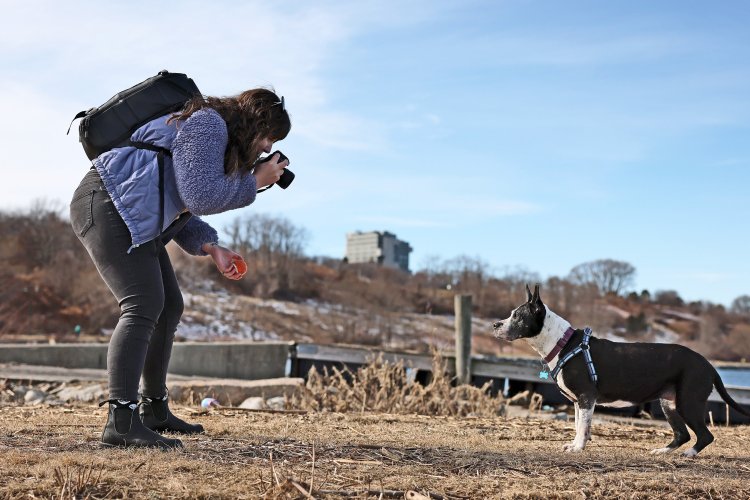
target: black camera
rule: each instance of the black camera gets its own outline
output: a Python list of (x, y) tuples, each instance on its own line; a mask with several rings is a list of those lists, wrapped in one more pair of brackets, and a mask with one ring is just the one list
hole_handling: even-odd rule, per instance
[[(291, 184), (295, 177), (295, 175), (292, 171), (287, 168), (283, 168), (282, 174), (280, 178), (275, 184), (282, 188), (282, 189), (286, 189)], [(256, 161), (254, 165), (255, 166), (270, 160), (277, 152), (279, 155), (278, 163), (289, 159), (280, 151), (276, 151), (263, 158)]]

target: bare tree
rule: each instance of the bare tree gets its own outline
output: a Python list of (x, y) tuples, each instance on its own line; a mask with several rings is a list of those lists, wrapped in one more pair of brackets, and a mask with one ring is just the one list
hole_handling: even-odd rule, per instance
[(680, 296), (677, 291), (673, 290), (657, 290), (654, 295), (654, 302), (660, 305), (676, 307), (680, 307), (684, 305), (684, 300)]
[(737, 358), (746, 359), (750, 356), (750, 325), (744, 324), (735, 324), (728, 334), (726, 342)]
[(264, 294), (278, 291), (287, 292), (293, 288), (296, 275), (295, 271), (304, 255), (304, 249), (308, 239), (308, 233), (306, 229), (296, 226), (284, 217), (264, 214), (255, 214), (251, 216), (238, 217), (224, 229), (229, 236), (231, 245), (234, 249), (248, 258), (255, 274), (256, 281), (266, 277)]
[(509, 300), (513, 305), (518, 305), (520, 299), (525, 299), (526, 295), (525, 289), (526, 285), (531, 285), (541, 282), (541, 278), (538, 273), (530, 271), (522, 266), (506, 267), (502, 271), (499, 279), (506, 284), (509, 296)]
[(602, 294), (614, 293), (618, 295), (633, 285), (636, 269), (630, 264), (626, 262), (609, 259), (602, 259), (580, 264), (576, 266), (570, 271), (569, 278), (573, 283), (580, 285), (595, 285)]
[(732, 313), (737, 314), (743, 316), (750, 316), (750, 295), (742, 295), (736, 298), (735, 298), (731, 305), (730, 310)]

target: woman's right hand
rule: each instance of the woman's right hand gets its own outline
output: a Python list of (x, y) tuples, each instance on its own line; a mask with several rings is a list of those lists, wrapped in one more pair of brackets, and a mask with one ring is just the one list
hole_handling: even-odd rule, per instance
[(290, 164), (286, 158), (284, 161), (279, 162), (279, 152), (273, 154), (271, 159), (263, 162), (259, 164), (254, 168), (253, 173), (256, 179), (256, 187), (257, 189), (268, 186), (277, 182), (280, 178), (284, 169)]
[[(206, 243), (200, 248), (212, 258), (216, 266), (223, 276), (229, 279), (238, 280), (242, 278), (247, 271), (247, 267), (242, 256), (231, 250), (214, 243)], [(242, 269), (241, 271), (235, 263), (235, 261), (243, 261)]]

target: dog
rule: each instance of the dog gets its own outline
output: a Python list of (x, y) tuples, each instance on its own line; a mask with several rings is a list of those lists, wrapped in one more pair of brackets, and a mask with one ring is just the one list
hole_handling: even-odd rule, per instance
[(509, 318), (493, 323), (494, 334), (499, 339), (510, 341), (523, 339), (544, 359), (555, 375), (557, 385), (565, 397), (574, 403), (576, 435), (573, 441), (563, 446), (565, 452), (581, 452), (590, 438), (590, 428), (595, 405), (621, 407), (636, 405), (659, 399), (661, 407), (674, 433), (674, 438), (666, 447), (652, 450), (654, 454), (671, 453), (690, 440), (688, 428), (696, 435), (696, 443), (682, 455), (693, 458), (714, 439), (705, 422), (707, 400), (714, 387), (725, 402), (742, 414), (750, 416), (749, 412), (731, 398), (715, 368), (701, 355), (686, 347), (676, 344), (614, 342), (592, 337), (585, 346), (589, 331), (572, 328), (569, 322), (554, 313), (541, 301), (538, 283), (532, 293), (526, 285), (527, 301), (512, 311)]

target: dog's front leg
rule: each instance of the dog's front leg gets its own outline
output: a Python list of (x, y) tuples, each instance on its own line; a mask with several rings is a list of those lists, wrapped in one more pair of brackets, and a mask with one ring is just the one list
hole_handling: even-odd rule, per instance
[(576, 436), (572, 443), (564, 445), (563, 449), (567, 452), (579, 452), (583, 450), (590, 435), (590, 429), (594, 408), (594, 404), (585, 404), (578, 402), (576, 405)]
[[(581, 420), (579, 416), (579, 406), (577, 400), (574, 404), (574, 419), (575, 425), (574, 423), (575, 434), (577, 437), (578, 433), (579, 424)], [(575, 437), (571, 442), (563, 445), (563, 451), (567, 451), (574, 446), (575, 442)]]

